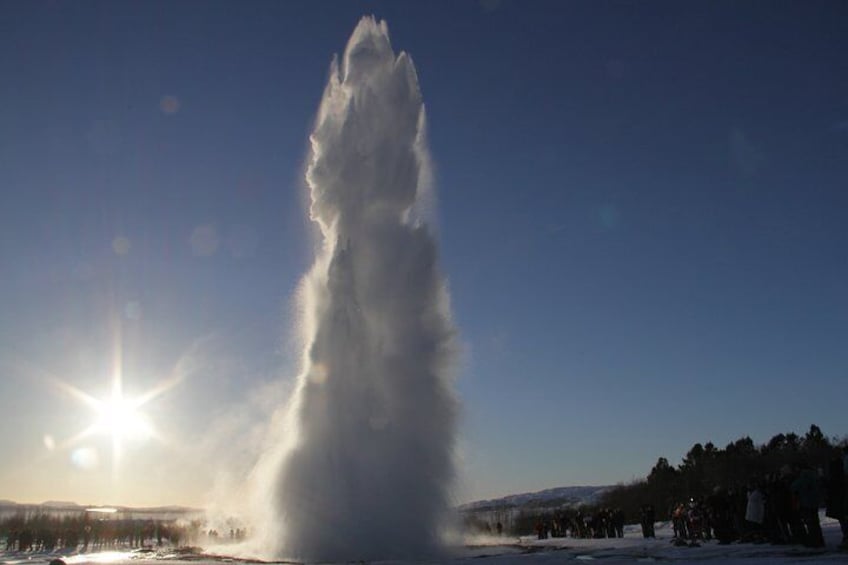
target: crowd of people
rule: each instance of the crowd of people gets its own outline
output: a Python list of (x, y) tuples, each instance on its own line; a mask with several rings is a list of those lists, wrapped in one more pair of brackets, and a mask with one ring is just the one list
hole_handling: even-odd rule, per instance
[[(819, 517), (819, 508), (826, 507), (826, 515), (839, 520), (843, 538), (840, 548), (848, 549), (848, 502), (846, 498), (846, 475), (848, 471), (848, 447), (840, 459), (833, 459), (827, 469), (815, 469), (809, 465), (794, 467), (785, 464), (778, 472), (751, 479), (745, 489), (727, 489), (716, 487), (709, 496), (696, 498), (674, 504), (670, 511), (675, 543), (693, 545), (702, 540), (716, 539), (720, 543), (743, 542), (785, 544), (802, 544), (808, 547), (821, 547), (825, 545)], [(642, 508), (641, 524), (644, 537), (654, 537), (654, 507), (645, 504)]]
[[(497, 522), (496, 533), (525, 534), (533, 532), (538, 539), (553, 537), (595, 538), (622, 537), (626, 520), (624, 508), (631, 519), (627, 523), (640, 522), (643, 537), (654, 538), (656, 521), (668, 519), (673, 530), (673, 544), (695, 546), (708, 539), (723, 544), (734, 542), (796, 544), (814, 548), (825, 547), (825, 542), (820, 521), (820, 511), (838, 521), (842, 530), (840, 549), (848, 549), (848, 446), (832, 447), (827, 458), (796, 458), (794, 462), (779, 461), (774, 465), (751, 465), (768, 472), (749, 477), (748, 482), (738, 472), (714, 474), (716, 487), (704, 481), (708, 474), (701, 475), (701, 482), (688, 482), (690, 478), (680, 472), (666, 473), (676, 483), (669, 489), (662, 489), (663, 479), (646, 482), (657, 494), (674, 490), (679, 494), (663, 497), (665, 501), (679, 499), (672, 504), (657, 509), (650, 503), (613, 506), (614, 498), (601, 501), (602, 507), (557, 510), (529, 509), (515, 511), (511, 514), (502, 510), (491, 515), (478, 526), (491, 533), (496, 529), (488, 525)], [(731, 476), (738, 477), (736, 487), (726, 487)], [(708, 494), (690, 496), (687, 491)], [(468, 526), (474, 528), (475, 524), (470, 520)], [(660, 499), (655, 494), (650, 500)], [(622, 496), (618, 501), (627, 502)]]
[(565, 537), (569, 536), (577, 538), (606, 538), (623, 537), (625, 521), (625, 515), (621, 509), (601, 508), (594, 512), (579, 510), (575, 512), (558, 511), (551, 519), (540, 517), (537, 521), (535, 527), (538, 539), (546, 539), (550, 537)]

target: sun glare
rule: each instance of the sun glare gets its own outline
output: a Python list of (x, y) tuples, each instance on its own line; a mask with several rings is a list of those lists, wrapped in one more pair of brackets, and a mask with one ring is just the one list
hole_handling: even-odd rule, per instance
[(92, 418), (89, 425), (75, 434), (58, 443), (52, 435), (44, 435), (44, 446), (49, 451), (69, 451), (71, 461), (77, 468), (94, 470), (100, 467), (100, 446), (91, 441), (93, 435), (111, 439), (111, 458), (113, 474), (119, 472), (123, 451), (134, 444), (138, 447), (149, 439), (165, 443), (167, 439), (144, 410), (155, 400), (182, 382), (185, 375), (178, 363), (167, 376), (142, 393), (124, 394), (123, 356), (124, 350), (119, 323), (115, 322), (113, 334), (112, 371), (109, 379), (111, 383), (111, 393), (96, 395), (85, 391), (54, 375), (47, 375), (49, 382), (57, 389), (85, 405), (91, 412)]
[[(117, 470), (124, 449), (131, 443), (141, 443), (149, 439), (165, 441), (152, 422), (142, 409), (153, 400), (173, 387), (181, 381), (181, 375), (176, 374), (160, 382), (156, 386), (145, 393), (137, 396), (125, 396), (122, 387), (123, 377), (117, 370), (112, 378), (112, 391), (110, 396), (96, 397), (60, 380), (53, 380), (54, 385), (85, 404), (93, 413), (93, 422), (87, 427), (61, 444), (61, 448), (71, 448), (91, 436), (97, 435), (111, 437), (113, 469)], [(96, 452), (90, 447), (83, 446), (72, 451), (80, 466), (97, 467)]]
[(147, 439), (151, 434), (152, 430), (149, 422), (144, 414), (139, 410), (140, 406), (137, 400), (125, 398), (119, 393), (115, 393), (108, 401), (100, 401), (96, 407), (98, 419), (95, 425), (98, 433), (109, 435), (116, 439)]

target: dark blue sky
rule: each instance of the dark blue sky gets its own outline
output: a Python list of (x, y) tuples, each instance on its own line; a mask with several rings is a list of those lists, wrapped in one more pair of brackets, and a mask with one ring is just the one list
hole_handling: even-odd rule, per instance
[[(564, 484), (609, 483), (644, 475), (659, 455), (676, 461), (694, 441), (726, 442), (748, 433), (758, 442), (817, 423), (828, 434), (844, 434), (848, 299), (848, 34), (845, 2), (449, 2), (53, 3), (4, 1), (0, 10), (0, 362), (0, 409), (5, 416), (0, 437), (20, 459), (48, 457), (41, 479), (6, 462), (0, 469), (1, 498), (87, 498), (96, 471), (76, 468), (61, 449), (44, 449), (86, 422), (85, 408), (36, 384), (33, 374), (50, 374), (92, 394), (109, 385), (115, 328), (123, 335), (125, 389), (143, 392), (189, 355), (202, 369), (156, 401), (176, 445), (195, 442), (260, 388), (295, 375), (292, 293), (313, 256), (303, 203), (302, 174), (309, 132), (333, 53), (340, 52), (360, 15), (387, 19), (395, 48), (413, 54), (427, 108), (431, 149), (435, 163), (442, 258), (465, 351), (457, 387), (464, 403), (464, 499)], [(176, 490), (158, 495), (166, 502), (197, 502), (203, 485), (179, 478), (180, 448), (147, 447), (154, 459), (171, 461)], [(114, 496), (145, 503), (154, 501), (116, 486)]]

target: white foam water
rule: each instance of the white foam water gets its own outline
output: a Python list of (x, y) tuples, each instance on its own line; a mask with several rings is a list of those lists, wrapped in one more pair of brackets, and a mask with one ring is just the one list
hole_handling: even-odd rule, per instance
[(319, 225), (324, 244), (301, 288), (305, 351), (302, 371), (289, 414), (289, 439), (274, 474), (271, 498), (273, 522), (270, 537), (276, 556), (311, 561), (343, 561), (392, 558), (418, 558), (438, 553), (454, 470), (455, 427), (458, 407), (451, 380), (456, 341), (445, 282), (439, 268), (436, 239), (425, 218), (430, 174), (425, 136), (425, 114), (415, 68), (407, 53), (394, 54), (385, 22), (363, 17), (353, 33), (340, 62), (334, 59), (313, 132), (306, 178), (311, 197), (310, 218)]

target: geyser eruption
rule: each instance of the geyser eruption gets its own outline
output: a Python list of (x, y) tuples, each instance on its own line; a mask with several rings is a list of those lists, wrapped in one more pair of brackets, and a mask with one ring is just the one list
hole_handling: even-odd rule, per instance
[(278, 555), (313, 561), (351, 560), (425, 556), (437, 550), (448, 503), (448, 489), (453, 478), (454, 432), (457, 408), (450, 377), (455, 342), (445, 284), (438, 268), (436, 242), (421, 217), (422, 198), (427, 189), (428, 157), (424, 134), (424, 112), (415, 69), (406, 53), (393, 54), (385, 22), (363, 17), (350, 38), (341, 62), (334, 60), (311, 138), (312, 151), (306, 175), (311, 195), (311, 218), (320, 226), (324, 245), (302, 287), (306, 318), (304, 364), (290, 415), (296, 433), (280, 462), (273, 497)]

